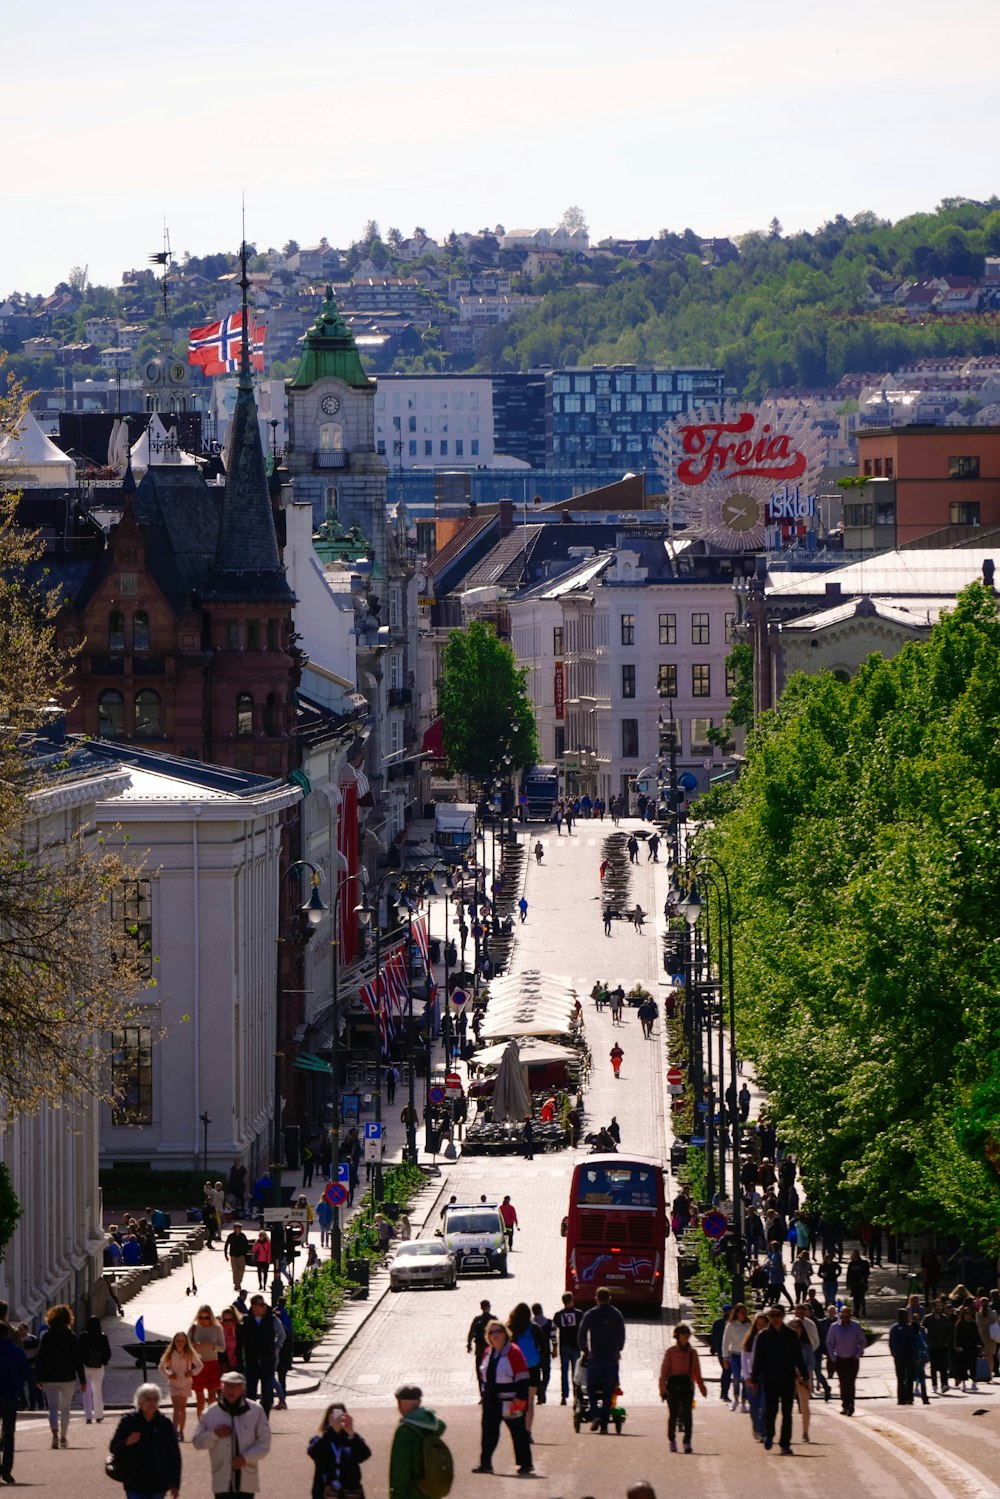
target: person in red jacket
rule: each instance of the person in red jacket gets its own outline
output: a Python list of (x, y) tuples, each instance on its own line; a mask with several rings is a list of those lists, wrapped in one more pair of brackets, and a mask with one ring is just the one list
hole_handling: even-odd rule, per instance
[(691, 1328), (682, 1322), (674, 1330), (674, 1345), (666, 1350), (662, 1361), (659, 1379), (660, 1397), (668, 1402), (668, 1435), (670, 1451), (677, 1452), (676, 1432), (679, 1424), (682, 1433), (685, 1453), (692, 1452), (692, 1408), (695, 1385), (700, 1391), (703, 1397), (707, 1399), (707, 1390), (702, 1377), (698, 1352), (691, 1344)]
[(516, 1210), (507, 1194), (498, 1209), (503, 1222), (509, 1248), (512, 1252), (514, 1231), (519, 1227)]

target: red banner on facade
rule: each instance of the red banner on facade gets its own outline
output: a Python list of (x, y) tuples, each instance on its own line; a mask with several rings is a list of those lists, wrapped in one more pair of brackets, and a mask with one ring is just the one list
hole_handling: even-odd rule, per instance
[(560, 720), (564, 719), (565, 693), (565, 684), (564, 663), (556, 660), (554, 668), (554, 695), (555, 717)]

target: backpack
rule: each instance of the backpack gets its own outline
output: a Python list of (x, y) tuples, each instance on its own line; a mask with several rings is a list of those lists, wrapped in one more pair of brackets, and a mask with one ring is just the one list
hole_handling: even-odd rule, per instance
[(422, 1476), (416, 1479), (416, 1488), (427, 1499), (444, 1499), (451, 1491), (454, 1478), (454, 1464), (451, 1452), (438, 1433), (428, 1433), (422, 1439)]

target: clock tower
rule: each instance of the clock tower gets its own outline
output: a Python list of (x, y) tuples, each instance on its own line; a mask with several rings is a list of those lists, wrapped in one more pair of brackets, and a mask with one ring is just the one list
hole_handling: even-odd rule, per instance
[(375, 382), (365, 373), (354, 338), (337, 306), (330, 285), (316, 321), (305, 334), (299, 368), (287, 388), (289, 435), (286, 463), (296, 501), (308, 500), (312, 503), (314, 524), (318, 526), (332, 511), (345, 530), (356, 525), (374, 548), (376, 564), (384, 573), (387, 563), (386, 505), (387, 466), (376, 450), (374, 431)]
[(190, 366), (169, 352), (148, 356), (142, 363), (141, 368), (144, 408), (147, 413), (163, 414), (187, 412), (200, 409), (200, 395), (192, 385)]

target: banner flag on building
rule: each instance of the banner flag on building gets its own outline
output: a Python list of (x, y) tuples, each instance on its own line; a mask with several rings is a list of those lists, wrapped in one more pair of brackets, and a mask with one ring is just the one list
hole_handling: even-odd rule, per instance
[[(241, 358), (243, 315), (242, 309), (215, 323), (191, 330), (189, 336), (188, 363), (202, 368), (206, 375), (219, 375), (239, 371)], [(251, 369), (258, 373), (263, 371), (264, 325), (250, 322), (250, 335)]]
[(429, 974), (430, 968), (426, 920), (424, 916), (419, 916), (413, 924), (413, 930), (415, 939), (424, 963), (425, 971)]

